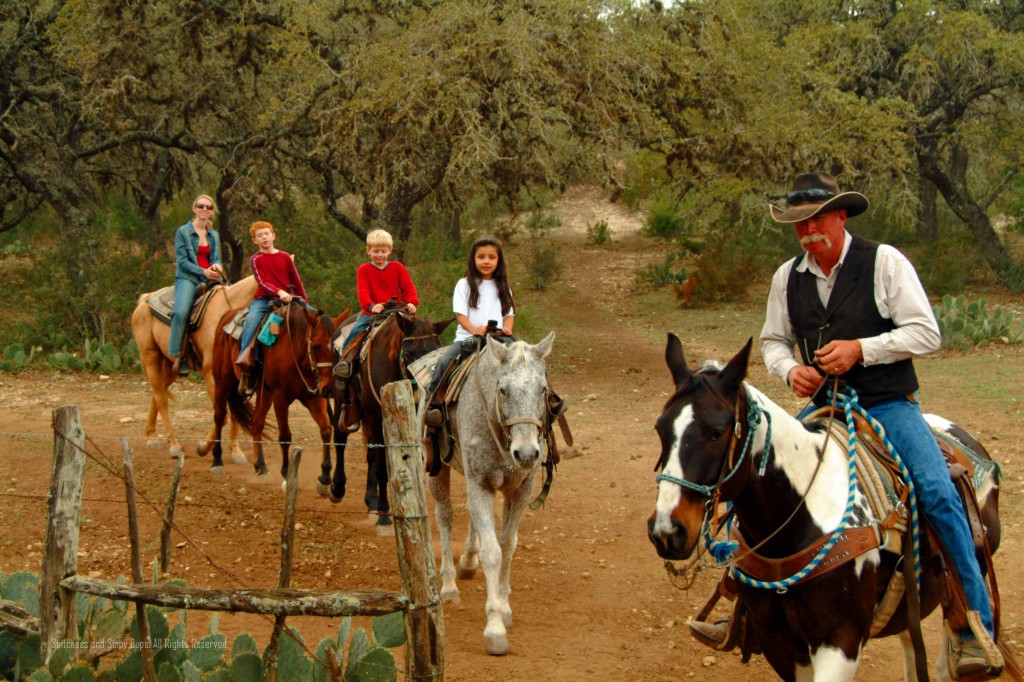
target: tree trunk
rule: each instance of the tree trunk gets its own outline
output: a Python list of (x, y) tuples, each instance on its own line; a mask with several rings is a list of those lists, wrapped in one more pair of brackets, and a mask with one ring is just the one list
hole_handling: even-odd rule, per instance
[(461, 207), (453, 209), (446, 226), (445, 236), (449, 243), (457, 247), (461, 244), (462, 240), (461, 233)]
[(918, 243), (922, 245), (934, 244), (938, 239), (939, 235), (938, 229), (937, 200), (938, 193), (935, 184), (922, 175), (919, 179), (918, 191), (920, 204), (918, 209), (917, 238)]
[[(231, 281), (236, 282), (242, 278), (242, 269), (245, 258), (243, 244), (231, 226), (233, 216), (227, 196), (230, 188), (235, 181), (234, 174), (226, 173), (221, 179), (216, 192), (216, 202), (218, 209), (217, 229), (221, 238), (222, 245), (221, 250), (222, 264), (226, 263), (226, 270)], [(239, 231), (247, 235), (247, 228)]]
[(1014, 270), (1013, 263), (1000, 239), (993, 229), (987, 213), (971, 194), (967, 185), (966, 173), (968, 161), (968, 153), (965, 147), (957, 143), (951, 149), (948, 168), (942, 170), (938, 154), (919, 154), (919, 163), (923, 175), (935, 185), (955, 214), (965, 223), (972, 235), (979, 251), (995, 274), (1002, 277), (1012, 274)]

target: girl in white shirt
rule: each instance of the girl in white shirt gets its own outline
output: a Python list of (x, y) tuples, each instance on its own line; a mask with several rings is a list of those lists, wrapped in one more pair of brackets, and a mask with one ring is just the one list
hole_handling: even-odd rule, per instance
[(488, 322), (495, 322), (503, 335), (500, 339), (505, 342), (513, 342), (514, 304), (501, 242), (494, 237), (486, 236), (476, 240), (471, 247), (465, 276), (456, 285), (453, 296), (453, 311), (459, 324), (454, 342), (442, 355), (437, 364), (427, 391), (433, 402), (433, 394), (446, 371), (464, 350), (468, 351), (475, 350), (488, 332)]

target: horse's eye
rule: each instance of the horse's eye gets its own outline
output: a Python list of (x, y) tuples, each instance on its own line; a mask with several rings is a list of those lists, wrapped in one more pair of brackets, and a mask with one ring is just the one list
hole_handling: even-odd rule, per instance
[(714, 429), (708, 432), (708, 437), (711, 442), (717, 442), (723, 438), (726, 432), (725, 430)]
[(508, 390), (508, 389), (504, 387), (500, 387), (499, 390), (501, 394), (503, 397), (507, 397), (509, 395)]

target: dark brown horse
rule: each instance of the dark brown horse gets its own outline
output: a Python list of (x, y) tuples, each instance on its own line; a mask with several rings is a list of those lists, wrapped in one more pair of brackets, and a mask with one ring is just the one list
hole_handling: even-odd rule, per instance
[[(371, 515), (376, 515), (377, 535), (388, 535), (393, 533), (387, 490), (388, 479), (380, 399), (380, 393), (383, 386), (391, 382), (408, 378), (405, 367), (420, 357), (441, 346), (440, 336), (454, 319), (434, 323), (418, 316), (390, 310), (376, 334), (369, 339), (364, 360), (359, 363), (359, 390), (360, 418), (366, 451), (367, 479), (364, 500)], [(345, 496), (347, 482), (344, 463), (349, 431), (338, 427), (336, 419), (334, 434), (336, 461), (332, 477), (329, 452), (325, 449), (317, 489), (319, 493), (337, 504)], [(341, 395), (335, 395), (335, 406), (341, 405)]]
[[(658, 505), (648, 521), (648, 535), (662, 559), (687, 560), (701, 544), (715, 550), (713, 514), (719, 502), (731, 502), (743, 543), (729, 569), (739, 584), (739, 601), (747, 610), (755, 641), (782, 679), (853, 680), (863, 647), (869, 638), (900, 634), (905, 650), (910, 646), (907, 602), (902, 600), (887, 623), (873, 624), (877, 607), (902, 556), (879, 546), (881, 533), (876, 534), (874, 513), (853, 477), (847, 438), (828, 437), (826, 422), (802, 423), (745, 382), (750, 342), (723, 368), (709, 364), (694, 372), (687, 366), (679, 339), (670, 333), (665, 356), (676, 387), (656, 425), (662, 447), (658, 469)], [(921, 532), (920, 614), (923, 618), (939, 604), (942, 560)], [(998, 491), (993, 472), (976, 490), (989, 546), (994, 553), (999, 544)], [(972, 450), (989, 459), (977, 441), (947, 421), (927, 415), (936, 436), (954, 440), (960, 450)], [(1020, 680), (1014, 660), (995, 633), (1010, 676)], [(907, 680), (918, 679), (912, 652), (905, 659)], [(948, 679), (945, 646), (939, 660), (939, 678)], [(993, 573), (987, 573), (991, 590), (997, 595)], [(847, 426), (841, 413), (836, 425)], [(754, 647), (744, 643), (745, 656)], [(903, 541), (912, 547), (910, 532)]]
[[(229, 409), (235, 419), (253, 438), (256, 457), (255, 470), (261, 476), (268, 472), (263, 453), (262, 438), (269, 409), (273, 406), (278, 426), (278, 439), (282, 452), (282, 478), (287, 474), (291, 433), (288, 421), (288, 407), (297, 399), (304, 405), (319, 427), (324, 456), (328, 456), (331, 437), (331, 420), (328, 415), (327, 397), (330, 387), (334, 353), (331, 343), (334, 330), (348, 317), (348, 310), (334, 319), (308, 308), (296, 300), (276, 312), (283, 317), (280, 335), (272, 346), (262, 348), (263, 366), (253, 405), (242, 396), (234, 362), (239, 354), (238, 341), (223, 332), (215, 340), (213, 373), (216, 386), (214, 405), (214, 430), (212, 438), (197, 448), (198, 455), (203, 456), (213, 447), (212, 472), (223, 471), (221, 433)], [(237, 311), (230, 311), (221, 319), (221, 326), (227, 324)]]

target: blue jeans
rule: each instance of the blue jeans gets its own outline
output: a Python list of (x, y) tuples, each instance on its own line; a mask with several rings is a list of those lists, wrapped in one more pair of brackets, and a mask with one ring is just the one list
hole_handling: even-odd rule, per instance
[(344, 350), (356, 335), (366, 329), (370, 326), (374, 316), (372, 315), (361, 312), (359, 316), (346, 337), (342, 349)]
[(191, 315), (191, 311), (195, 298), (197, 284), (187, 279), (177, 278), (174, 285), (174, 304), (171, 316), (170, 335), (168, 350), (168, 355), (173, 358), (177, 357), (180, 352), (183, 338)]
[(252, 342), (259, 330), (259, 325), (267, 311), (271, 303), (271, 299), (261, 298), (257, 298), (250, 303), (247, 316), (244, 323), (240, 343), (240, 352), (245, 350)]
[[(951, 480), (945, 459), (917, 403), (902, 398), (866, 408), (868, 413), (882, 425), (888, 438), (907, 467), (916, 490), (919, 508), (944, 543), (962, 583), (971, 609), (978, 611), (987, 630), (993, 634), (993, 618), (986, 585), (980, 571), (964, 509)], [(815, 410), (812, 403), (797, 416), (801, 419)]]

